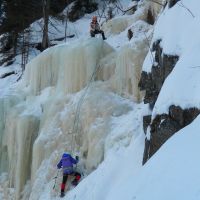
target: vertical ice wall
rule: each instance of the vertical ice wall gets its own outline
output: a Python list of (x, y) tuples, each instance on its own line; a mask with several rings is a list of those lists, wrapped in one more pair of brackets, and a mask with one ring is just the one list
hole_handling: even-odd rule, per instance
[[(40, 55), (27, 65), (23, 82), (24, 89), (28, 92), (25, 100), (18, 101), (18, 105), (14, 106), (6, 116), (4, 121), (1, 125), (4, 129), (5, 134), (2, 140), (4, 141), (4, 148), (6, 152), (3, 157), (7, 157), (8, 163), (10, 185), (15, 188), (15, 199), (18, 200), (22, 198), (21, 191), (29, 178), (34, 177), (34, 173), (38, 168), (42, 160), (48, 157), (52, 153), (51, 148), (54, 149), (59, 145), (58, 143), (47, 146), (44, 151), (45, 140), (36, 140), (37, 136), (48, 134), (48, 129), (51, 125), (52, 115), (48, 115), (49, 108), (52, 107), (53, 111), (52, 112), (56, 114), (63, 109), (63, 105), (65, 105), (65, 94), (72, 93), (80, 90), (85, 86), (98, 65), (101, 58), (113, 51), (111, 47), (99, 39), (94, 38), (76, 42), (71, 45), (64, 45), (51, 48)], [(47, 87), (52, 87), (51, 91), (46, 96), (44, 101), (42, 96)], [(58, 131), (56, 130), (55, 138), (57, 137)], [(56, 101), (60, 98), (60, 104)], [(35, 142), (35, 147), (33, 151), (33, 145)], [(52, 124), (55, 128), (57, 124)], [(58, 127), (62, 125), (58, 123)]]
[(116, 61), (115, 80), (116, 89), (119, 94), (123, 96), (130, 97), (136, 102), (140, 102), (142, 98), (142, 93), (139, 91), (138, 87), (139, 79), (140, 81), (141, 68), (143, 61), (148, 50), (144, 47), (146, 46), (144, 42), (140, 42), (137, 49), (130, 48), (132, 47), (128, 45), (127, 45), (122, 48), (119, 53)]
[[(6, 117), (5, 127), (6, 137), (4, 138), (8, 154), (10, 182), (16, 189), (16, 200), (21, 199), (21, 192), (28, 179), (31, 177), (32, 185), (34, 188), (37, 171), (41, 166), (46, 167), (48, 177), (51, 177), (52, 173), (50, 169), (45, 164), (44, 160), (49, 159), (55, 150), (58, 149), (59, 154), (66, 149), (72, 139), (71, 132), (78, 102), (84, 92), (83, 90), (73, 98), (71, 94), (79, 91), (85, 87), (94, 72), (96, 67), (101, 67), (97, 80), (109, 80), (104, 82), (97, 82), (93, 88), (89, 91), (82, 108), (80, 119), (81, 135), (79, 139), (75, 138), (83, 157), (85, 158), (85, 165), (89, 171), (97, 167), (104, 157), (104, 140), (109, 132), (110, 120), (113, 116), (119, 116), (127, 112), (131, 109), (129, 105), (125, 103), (121, 103), (121, 100), (117, 94), (113, 95), (112, 92), (129, 95), (137, 102), (140, 98), (138, 91), (137, 84), (140, 73), (141, 64), (145, 51), (144, 44), (139, 45), (140, 50), (136, 51), (130, 46), (126, 46), (116, 53), (108, 44), (101, 39), (91, 38), (92, 39), (79, 40), (69, 45), (62, 45), (51, 48), (42, 53), (27, 65), (23, 81), (24, 85), (24, 89), (28, 89), (26, 99), (12, 109)], [(51, 91), (45, 96), (45, 101), (40, 97), (47, 88)], [(58, 157), (51, 158), (55, 162)], [(41, 110), (36, 113), (35, 110)], [(55, 163), (50, 164), (55, 165)]]
[[(18, 95), (17, 95), (9, 94), (11, 95), (7, 95), (0, 98), (0, 173), (4, 172), (8, 172), (8, 157), (7, 146), (5, 145), (5, 141), (4, 137), (6, 133), (5, 130), (5, 126), (6, 118), (8, 114), (11, 110), (11, 109), (23, 98)], [(14, 122), (15, 121), (11, 122), (14, 123)]]
[(30, 179), (31, 166), (32, 158), (32, 149), (33, 143), (38, 134), (39, 126), (39, 120), (38, 116), (33, 115), (24, 113), (25, 107), (23, 106), (19, 106), (12, 109), (12, 110), (8, 115), (6, 119), (5, 129), (6, 133), (5, 138), (5, 143), (7, 146), (8, 153), (9, 171), (9, 178), (11, 186), (15, 188), (15, 199), (21, 199), (20, 193), (27, 180)]
[(52, 86), (56, 87), (58, 92), (71, 93), (76, 92), (83, 88), (87, 83), (98, 64), (99, 60), (106, 55), (113, 51), (111, 47), (100, 39), (93, 38), (86, 40), (79, 40), (69, 45), (61, 45), (47, 50), (34, 59), (27, 65), (25, 75), (25, 84), (30, 87), (32, 94), (39, 94), (41, 90), (48, 86)]

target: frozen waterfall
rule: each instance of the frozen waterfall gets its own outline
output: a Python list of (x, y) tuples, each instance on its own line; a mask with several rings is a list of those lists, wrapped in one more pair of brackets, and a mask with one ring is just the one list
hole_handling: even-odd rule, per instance
[[(135, 51), (130, 46), (126, 46), (119, 51), (115, 50), (103, 40), (96, 38), (81, 40), (65, 45), (60, 45), (48, 49), (35, 58), (26, 66), (26, 70), (23, 78), (16, 91), (19, 97), (11, 96), (1, 99), (0, 110), (0, 135), (1, 139), (0, 148), (1, 171), (8, 171), (10, 186), (15, 188), (15, 200), (27, 199), (22, 194), (25, 185), (28, 184), (32, 189), (30, 196), (30, 200), (36, 200), (45, 185), (55, 173), (55, 166), (61, 153), (66, 150), (70, 150), (70, 143), (74, 141), (74, 147), (82, 158), (82, 164), (88, 173), (94, 170), (103, 159), (105, 155), (105, 141), (111, 130), (112, 122), (113, 118), (120, 116), (127, 113), (134, 108), (128, 102), (119, 96), (124, 94), (137, 102), (141, 100), (141, 95), (137, 86), (142, 64), (146, 51), (141, 43), (139, 47), (142, 51)], [(78, 135), (72, 136), (72, 131), (78, 105), (80, 100), (85, 93), (83, 104), (80, 107), (80, 115), (78, 119)], [(85, 88), (93, 75), (94, 82), (87, 88)], [(45, 168), (45, 179), (39, 176)]]
[(30, 86), (31, 92), (35, 95), (40, 93), (42, 89), (50, 86), (54, 86), (59, 92), (70, 93), (76, 92), (85, 87), (87, 83), (98, 64), (100, 59), (113, 51), (112, 47), (106, 43), (99, 39), (92, 38), (87, 40), (79, 40), (73, 43), (74, 44), (56, 46), (47, 50), (34, 59), (27, 65), (24, 78), (25, 80), (26, 86)]

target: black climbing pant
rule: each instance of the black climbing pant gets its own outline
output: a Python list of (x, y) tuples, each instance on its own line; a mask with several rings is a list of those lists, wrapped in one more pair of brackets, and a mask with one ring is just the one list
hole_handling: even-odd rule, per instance
[(75, 184), (75, 187), (78, 183), (81, 177), (81, 174), (77, 172), (75, 172), (71, 174), (63, 174), (63, 178), (61, 186), (61, 193), (63, 193), (65, 189), (66, 181), (67, 183), (68, 176), (74, 176), (75, 177), (73, 181), (72, 182), (74, 186)]
[(96, 30), (94, 31), (90, 31), (90, 33), (91, 37), (95, 37), (96, 34), (102, 34), (102, 36), (103, 40), (107, 39), (105, 37), (104, 31), (100, 30)]

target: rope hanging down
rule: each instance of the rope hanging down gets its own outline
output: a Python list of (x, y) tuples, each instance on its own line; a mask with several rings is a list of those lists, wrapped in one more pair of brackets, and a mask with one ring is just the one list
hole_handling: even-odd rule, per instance
[(73, 124), (73, 128), (71, 133), (72, 135), (71, 148), (71, 152), (74, 152), (75, 148), (75, 139), (76, 135), (79, 135), (80, 133), (79, 125), (80, 119), (80, 117), (81, 107), (83, 103), (89, 88), (92, 83), (95, 79), (97, 73), (100, 69), (100, 65), (96, 66), (92, 74), (86, 87), (84, 92), (79, 101), (77, 107), (75, 114), (74, 122)]

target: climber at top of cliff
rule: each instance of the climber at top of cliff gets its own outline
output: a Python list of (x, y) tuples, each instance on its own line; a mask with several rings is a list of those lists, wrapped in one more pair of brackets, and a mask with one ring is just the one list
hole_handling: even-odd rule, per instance
[(104, 34), (104, 31), (100, 29), (100, 26), (97, 20), (97, 16), (93, 16), (92, 18), (92, 22), (90, 24), (90, 33), (91, 37), (95, 37), (95, 35), (101, 33), (102, 35), (103, 40), (107, 39), (106, 38)]
[(73, 166), (74, 165), (76, 165), (79, 161), (79, 157), (77, 156), (76, 155), (75, 159), (68, 153), (63, 153), (62, 157), (58, 164), (57, 163), (57, 168), (60, 169), (62, 168), (63, 174), (63, 178), (61, 186), (61, 192), (60, 196), (63, 197), (64, 197), (65, 193), (65, 186), (69, 175), (75, 177), (71, 184), (75, 186), (79, 183), (81, 176), (81, 174), (76, 171)]

